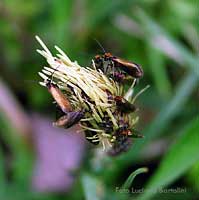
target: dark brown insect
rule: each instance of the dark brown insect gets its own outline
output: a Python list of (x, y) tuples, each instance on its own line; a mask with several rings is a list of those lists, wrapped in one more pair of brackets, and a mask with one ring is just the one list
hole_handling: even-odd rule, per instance
[(70, 127), (76, 124), (82, 119), (84, 115), (84, 111), (73, 111), (70, 103), (66, 96), (63, 94), (57, 85), (51, 82), (51, 80), (48, 80), (48, 82), (46, 84), (47, 87), (49, 92), (50, 92), (52, 96), (58, 105), (59, 107), (65, 115), (62, 116), (55, 122), (53, 124), (59, 127), (69, 128)]
[(124, 123), (124, 119), (122, 123), (122, 121), (119, 123), (121, 123), (119, 128), (116, 130), (115, 135), (126, 136), (127, 137), (131, 135), (132, 133), (130, 129), (129, 128), (129, 123), (125, 122)]
[(115, 96), (114, 101), (115, 99), (116, 105), (118, 109), (121, 113), (130, 113), (136, 111), (136, 106), (133, 104), (129, 102), (121, 96)]
[(124, 72), (134, 78), (138, 79), (142, 77), (143, 75), (143, 71), (140, 65), (137, 64), (133, 62), (127, 61), (118, 57), (115, 56), (110, 53), (105, 53), (102, 55), (96, 55), (94, 59), (95, 64), (98, 70), (99, 69), (100, 69), (105, 73), (109, 75), (111, 75), (118, 81), (123, 80), (124, 78)]
[(84, 112), (82, 111), (77, 111), (73, 112), (69, 112), (65, 115), (64, 115), (61, 117), (55, 122), (52, 124), (58, 127), (62, 127), (67, 129), (76, 124), (83, 118), (84, 114)]
[(128, 137), (127, 137), (124, 135), (117, 135), (116, 138), (116, 140), (113, 145), (111, 149), (108, 151), (108, 155), (112, 156), (116, 156), (120, 154), (129, 150), (132, 145), (132, 139)]
[(106, 115), (105, 115), (103, 119), (103, 120), (104, 121), (99, 123), (99, 127), (103, 129), (106, 133), (111, 134), (113, 131), (113, 124), (109, 117)]
[(142, 138), (144, 137), (140, 132), (133, 128), (130, 128), (130, 126), (128, 122), (124, 122), (126, 121), (123, 119), (121, 119), (120, 122), (120, 126), (116, 132), (117, 135), (125, 135), (129, 137), (136, 138)]
[(116, 140), (115, 141), (112, 147), (108, 152), (108, 154), (112, 156), (116, 156), (120, 154), (129, 150), (132, 145), (132, 138), (143, 138), (144, 136), (142, 135), (137, 131), (133, 129), (129, 129), (129, 128), (128, 124), (123, 124), (115, 133)]

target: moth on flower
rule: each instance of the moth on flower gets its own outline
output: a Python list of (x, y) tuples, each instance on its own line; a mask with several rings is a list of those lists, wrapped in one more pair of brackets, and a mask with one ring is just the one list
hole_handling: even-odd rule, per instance
[(143, 137), (134, 130), (134, 124), (138, 121), (138, 117), (135, 117), (134, 112), (136, 109), (134, 102), (136, 97), (132, 98), (133, 92), (133, 88), (137, 78), (132, 79), (132, 84), (128, 91), (125, 93), (123, 86), (113, 79), (105, 74), (101, 69), (96, 68), (94, 60), (93, 59), (91, 67), (81, 67), (76, 61), (72, 62), (64, 52), (59, 47), (55, 46), (55, 49), (59, 52), (54, 57), (49, 50), (37, 35), (36, 38), (37, 40), (44, 50), (37, 50), (38, 53), (45, 57), (50, 67), (44, 67), (39, 74), (43, 80), (40, 84), (48, 88), (48, 90), (64, 114), (53, 124), (60, 127), (68, 128), (78, 123), (81, 127), (85, 134), (86, 139), (92, 143), (97, 145), (101, 143), (104, 149), (111, 155), (115, 155), (128, 150), (131, 145), (132, 138)]

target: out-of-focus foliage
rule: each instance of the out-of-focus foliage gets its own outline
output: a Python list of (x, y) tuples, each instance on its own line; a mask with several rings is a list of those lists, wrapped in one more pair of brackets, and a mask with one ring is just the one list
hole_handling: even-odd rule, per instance
[[(184, 133), (180, 134), (179, 138), (177, 141), (177, 143), (172, 146), (168, 153), (163, 160), (159, 167), (159, 168), (153, 176), (151, 180), (148, 184), (148, 187), (154, 190), (156, 190), (161, 187), (164, 187), (170, 183), (182, 174), (194, 164), (192, 163), (196, 163), (199, 158), (199, 156), (197, 152), (199, 151), (199, 136), (198, 132), (199, 128), (199, 120), (197, 117), (197, 119), (190, 123), (189, 127), (186, 127)], [(143, 194), (140, 199), (146, 199), (151, 195), (152, 197), (152, 192), (148, 191)]]
[[(6, 109), (2, 109), (0, 100), (0, 157), (0, 199), (44, 199), (48, 200), (69, 199), (128, 199), (136, 197), (141, 198), (140, 194), (135, 192), (125, 193), (114, 188), (121, 187), (132, 171), (144, 166), (149, 169), (149, 173), (140, 175), (133, 181), (133, 187), (142, 189), (146, 186), (175, 188), (179, 187), (188, 189), (183, 194), (155, 193), (151, 196), (142, 194), (144, 199), (193, 199), (198, 192), (199, 178), (198, 159), (197, 155), (198, 147), (197, 143), (199, 130), (198, 124), (199, 104), (199, 95), (198, 91), (199, 81), (199, 28), (198, 21), (199, 17), (198, 2), (194, 0), (116, 0), (112, 1), (100, 0), (67, 0), (47, 1), (31, 0), (27, 1), (19, 0), (1, 0), (0, 5), (0, 61), (1, 79), (10, 89), (28, 116), (33, 111), (54, 118), (54, 112), (51, 105), (51, 99), (46, 90), (38, 85), (39, 77), (37, 73), (45, 63), (35, 51), (38, 46), (35, 40), (35, 35), (39, 35), (51, 49), (55, 44), (62, 48), (69, 55), (72, 60), (76, 60), (83, 66), (89, 66), (93, 56), (102, 52), (95, 39), (99, 40), (105, 49), (120, 57), (133, 61), (142, 65), (145, 74), (136, 87), (136, 93), (148, 84), (152, 85), (136, 102), (140, 109), (139, 113), (140, 119), (137, 129), (145, 135), (144, 139), (135, 141), (130, 151), (116, 158), (102, 157), (89, 151), (78, 173), (78, 178), (71, 189), (65, 193), (35, 193), (30, 185), (32, 170), (36, 153), (27, 145), (25, 138), (21, 136), (10, 121)], [(4, 94), (0, 88), (0, 98)]]

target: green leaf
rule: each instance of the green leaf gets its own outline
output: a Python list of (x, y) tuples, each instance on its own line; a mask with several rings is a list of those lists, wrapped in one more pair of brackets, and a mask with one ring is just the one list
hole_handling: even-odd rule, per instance
[[(120, 0), (109, 1), (105, 0), (96, 0), (94, 4), (92, 0), (90, 3), (88, 8), (88, 17), (87, 15), (88, 24), (90, 27), (90, 28), (94, 29), (95, 27), (96, 26), (103, 22), (104, 19), (107, 24), (107, 22), (109, 17), (113, 17), (113, 15), (117, 15), (119, 11), (120, 11), (133, 5), (135, 1), (133, 0), (124, 0), (126, 1)], [(109, 21), (108, 23), (110, 23)]]
[(154, 191), (158, 191), (158, 189), (168, 186), (171, 183), (186, 172), (191, 166), (199, 160), (199, 118), (197, 118), (191, 122), (184, 130), (182, 134), (181, 133), (180, 138), (177, 138), (177, 142), (173, 145), (163, 159), (159, 167), (149, 182), (146, 187), (147, 188), (145, 192), (137, 199), (141, 200), (145, 200), (149, 199), (154, 195)]
[[(144, 28), (144, 32), (146, 32), (147, 36), (146, 38), (151, 45), (152, 46), (158, 49), (163, 52), (166, 56), (167, 55), (173, 59), (181, 65), (195, 72), (195, 74), (199, 77), (198, 63), (199, 61), (198, 57), (196, 56), (188, 49), (181, 43), (170, 35), (169, 34), (163, 27), (159, 26), (156, 22), (152, 20), (153, 19), (142, 10), (141, 9), (137, 9), (136, 14), (140, 21), (143, 28)], [(159, 38), (160, 40), (160, 38), (170, 46), (170, 50), (171, 52), (171, 48), (174, 53), (175, 51), (176, 56), (172, 55), (175, 54), (169, 55), (171, 53), (166, 49), (162, 47), (166, 45), (165, 44), (161, 46), (161, 44), (157, 45), (156, 39)]]
[(122, 187), (122, 189), (126, 189), (130, 188), (136, 176), (142, 173), (144, 173), (148, 172), (148, 168), (140, 168), (138, 169), (130, 174), (130, 175), (125, 182)]
[(153, 48), (148, 44), (147, 45), (147, 49), (149, 61), (149, 66), (151, 70), (152, 73), (151, 74), (153, 78), (157, 89), (160, 95), (162, 95), (162, 97), (166, 97), (168, 99), (171, 95), (171, 86), (168, 75), (166, 70), (165, 61), (166, 60), (164, 55), (157, 49)]
[(65, 42), (66, 42), (67, 45), (69, 40), (70, 40), (71, 22), (72, 16), (71, 18), (71, 13), (72, 1), (70, 0), (66, 1), (59, 0), (55, 1), (52, 1), (51, 4), (52, 4), (50, 12), (51, 16), (52, 23), (53, 25), (52, 30), (53, 36), (54, 38), (54, 33), (56, 33), (56, 43), (60, 45), (59, 46)]

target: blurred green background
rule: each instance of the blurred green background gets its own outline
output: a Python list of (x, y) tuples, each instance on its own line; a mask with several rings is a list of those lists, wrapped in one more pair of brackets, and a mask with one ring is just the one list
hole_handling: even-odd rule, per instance
[[(0, 199), (4, 200), (11, 199), (44, 199), (48, 200), (69, 199), (101, 200), (116, 199), (187, 199), (199, 199), (199, 86), (199, 3), (194, 0), (115, 0), (111, 1), (101, 0), (55, 0), (28, 0), (0, 0), (0, 9), (0, 112)], [(35, 39), (35, 35), (39, 35), (53, 53), (55, 44), (61, 47), (72, 60), (77, 60), (80, 65), (88, 66), (94, 55), (101, 53), (101, 49), (94, 39), (98, 39), (107, 52), (111, 52), (115, 55), (133, 61), (142, 65), (145, 74), (136, 88), (136, 92), (150, 84), (150, 88), (137, 99), (140, 120), (137, 127), (146, 137), (141, 140), (136, 140), (129, 152), (115, 158), (100, 155), (90, 148), (84, 151), (83, 161), (75, 173), (74, 182), (66, 190), (57, 188), (44, 190), (33, 187), (35, 164), (39, 154), (35, 142), (41, 139), (33, 139), (33, 133), (39, 126), (36, 122), (34, 131), (31, 125), (33, 121), (32, 115), (40, 116), (35, 118), (43, 120), (44, 116), (54, 119), (55, 113), (52, 103), (52, 99), (46, 90), (37, 83), (40, 79), (38, 73), (46, 63), (35, 51), (39, 46)], [(143, 166), (149, 169), (149, 173), (139, 174), (126, 192), (118, 190), (132, 172)], [(174, 189), (179, 188), (178, 192), (160, 191), (161, 188)], [(144, 192), (133, 192), (131, 188), (138, 189), (144, 188)], [(63, 156), (68, 156), (69, 152), (63, 152)], [(41, 149), (48, 154), (48, 149)], [(51, 124), (50, 119), (46, 124)]]

